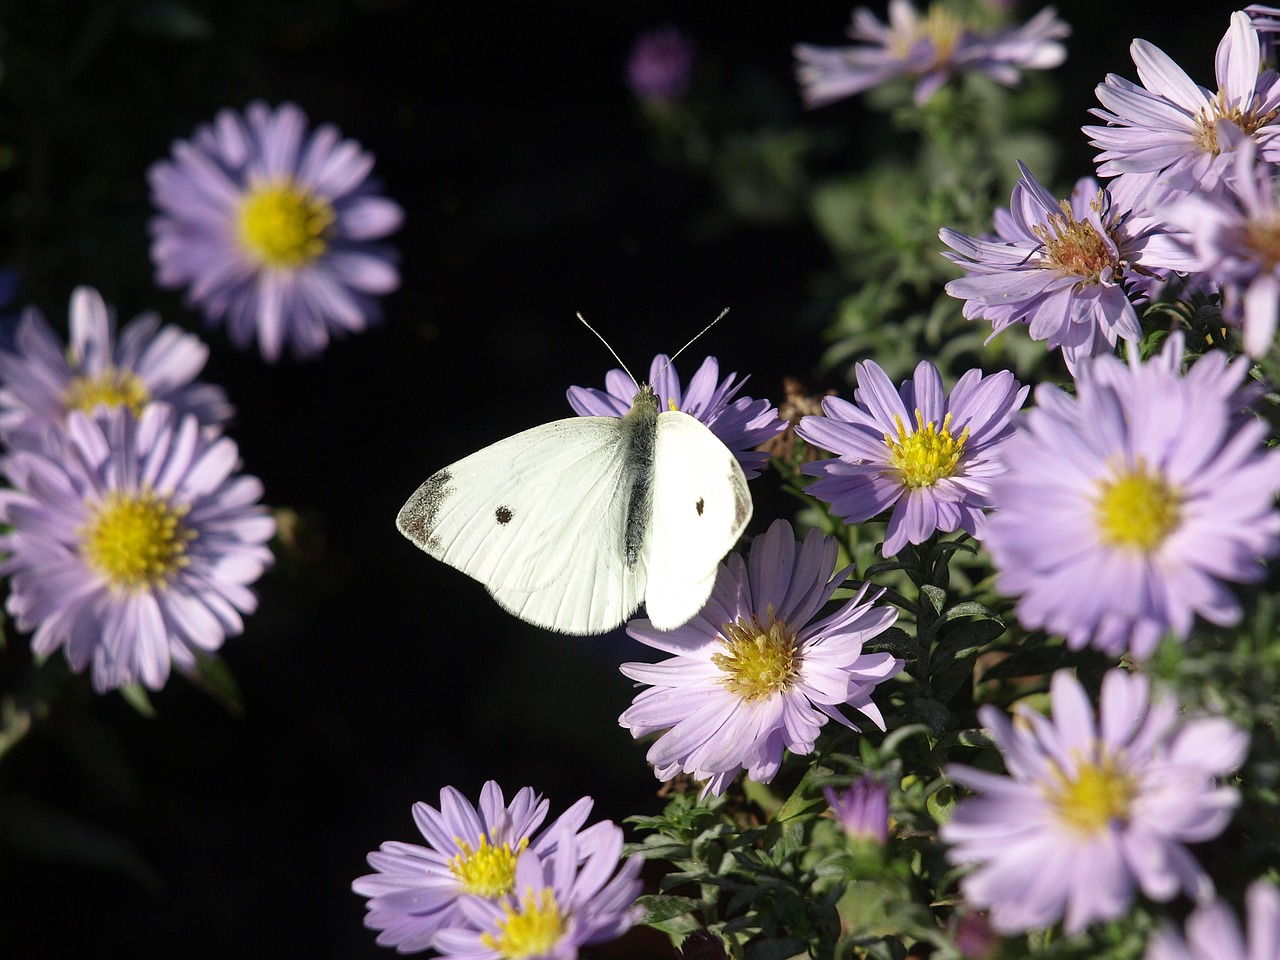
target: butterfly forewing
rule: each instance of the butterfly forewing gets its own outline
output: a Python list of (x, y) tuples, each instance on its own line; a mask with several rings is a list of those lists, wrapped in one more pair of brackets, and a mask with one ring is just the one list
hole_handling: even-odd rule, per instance
[[(616, 417), (576, 417), (541, 425), (498, 442), (440, 471), (423, 483), (401, 510), (396, 523), (402, 533), (426, 552), (485, 584), (508, 607), (516, 605), (518, 597), (546, 591), (563, 593), (582, 588), (565, 584), (576, 575), (620, 581), (624, 565), (621, 538), (600, 537), (600, 528), (623, 530), (629, 489), (624, 468), (625, 451)], [(555, 629), (575, 632), (560, 623), (540, 623)]]
[(710, 595), (721, 559), (733, 547), (752, 516), (752, 504), (746, 478), (732, 453), (707, 427), (693, 417), (678, 411), (667, 411), (657, 418), (652, 508), (645, 548), (647, 579), (645, 606), (650, 622), (659, 629), (675, 629), (696, 615)]

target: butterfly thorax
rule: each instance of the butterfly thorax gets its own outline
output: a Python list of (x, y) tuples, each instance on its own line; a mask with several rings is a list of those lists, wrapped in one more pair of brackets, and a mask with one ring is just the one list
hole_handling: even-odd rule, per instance
[(654, 459), (658, 411), (658, 401), (651, 386), (645, 384), (636, 395), (630, 410), (622, 419), (625, 433), (624, 446), (626, 459), (631, 468), (631, 489), (629, 494), (624, 536), (624, 557), (628, 568), (634, 568), (642, 554), (646, 530), (649, 525), (652, 509)]

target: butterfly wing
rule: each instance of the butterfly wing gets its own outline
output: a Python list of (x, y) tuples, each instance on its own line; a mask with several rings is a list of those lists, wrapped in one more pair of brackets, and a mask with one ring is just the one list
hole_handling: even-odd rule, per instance
[(625, 564), (623, 537), (631, 485), (628, 473), (626, 435), (618, 417), (574, 417), (538, 426), (498, 442), (438, 472), (422, 484), (401, 510), (396, 523), (403, 534), (426, 552), (483, 583), (504, 608), (530, 623), (570, 634), (596, 634), (615, 627), (637, 608), (644, 591), (644, 563)]
[(655, 447), (652, 509), (645, 550), (647, 581), (644, 604), (650, 621), (659, 630), (674, 629), (691, 619), (703, 607), (714, 585), (720, 560), (734, 546), (752, 515), (752, 503), (746, 478), (734, 455), (709, 429), (695, 418), (678, 411), (667, 411), (658, 416)]

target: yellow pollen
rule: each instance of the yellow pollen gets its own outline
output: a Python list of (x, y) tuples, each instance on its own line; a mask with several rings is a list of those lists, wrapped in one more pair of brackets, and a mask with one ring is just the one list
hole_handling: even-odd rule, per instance
[(336, 216), (330, 204), (290, 179), (260, 183), (250, 188), (242, 200), (239, 209), (239, 238), (245, 249), (267, 267), (292, 269), (307, 265), (325, 252), (327, 233)]
[(1280, 218), (1275, 217), (1265, 222), (1250, 222), (1245, 230), (1244, 243), (1253, 251), (1264, 268), (1269, 271), (1275, 268), (1280, 262)]
[(769, 605), (767, 627), (754, 615), (723, 626), (721, 642), (726, 651), (713, 654), (710, 659), (724, 674), (719, 682), (731, 692), (748, 701), (763, 700), (787, 689), (796, 681), (803, 658), (796, 646), (795, 633), (783, 622), (775, 619), (773, 607)]
[(492, 899), (508, 892), (514, 887), (517, 857), (528, 844), (527, 838), (522, 839), (514, 851), (507, 842), (498, 847), (490, 845), (486, 835), (481, 835), (478, 848), (474, 848), (466, 841), (456, 840), (460, 853), (452, 858), (449, 865), (452, 873), (469, 893)]
[(480, 937), (485, 946), (497, 951), (502, 957), (513, 959), (547, 955), (563, 936), (564, 919), (561, 915), (552, 888), (544, 888), (539, 894), (529, 887), (517, 908), (509, 904), (504, 906), (504, 916), (496, 922), (500, 934), (486, 933)]
[(1177, 525), (1180, 519), (1181, 496), (1160, 474), (1148, 471), (1140, 461), (1135, 468), (1126, 468), (1101, 483), (1095, 502), (1095, 518), (1102, 541), (1108, 545), (1149, 553), (1159, 546)]
[(115, 588), (130, 591), (149, 589), (163, 584), (190, 562), (186, 554), (188, 544), (198, 535), (181, 521), (189, 509), (185, 506), (174, 507), (167, 499), (151, 491), (128, 493), (113, 491), (106, 496), (90, 520), (81, 531), (81, 553), (92, 568), (105, 575)]
[[(1082, 278), (1087, 281), (1098, 282), (1108, 267), (1113, 278), (1118, 279), (1125, 264), (1118, 260), (1112, 249), (1090, 221), (1076, 221), (1069, 201), (1064, 200), (1060, 202), (1061, 213), (1048, 215), (1047, 225), (1034, 225), (1031, 230), (1044, 246), (1045, 258), (1037, 262), (1039, 266)], [(1096, 212), (1101, 208), (1102, 192), (1090, 203)], [(1116, 241), (1114, 234), (1109, 232), (1112, 243)]]
[(1055, 783), (1044, 788), (1046, 796), (1060, 823), (1078, 835), (1089, 836), (1104, 832), (1114, 825), (1126, 823), (1138, 790), (1134, 777), (1121, 769), (1115, 758), (1103, 753), (1101, 760), (1096, 762), (1081, 759), (1072, 778), (1060, 769), (1055, 768)]
[(946, 63), (966, 29), (966, 21), (945, 7), (938, 4), (931, 4), (924, 17), (917, 19), (909, 30), (901, 32), (892, 32), (887, 43), (888, 50), (899, 59), (906, 59), (921, 39), (927, 39), (933, 46), (934, 58), (926, 69), (932, 69)]
[(1216, 156), (1220, 154), (1221, 150), (1215, 125), (1218, 120), (1226, 120), (1234, 124), (1246, 135), (1252, 137), (1258, 129), (1274, 120), (1280, 114), (1280, 110), (1272, 110), (1266, 113), (1259, 113), (1254, 106), (1242, 110), (1239, 106), (1227, 106), (1225, 102), (1225, 93), (1220, 89), (1209, 106), (1202, 109), (1196, 118), (1197, 124), (1196, 141), (1201, 150)]
[(950, 433), (951, 413), (946, 413), (940, 429), (932, 420), (925, 424), (921, 410), (915, 411), (917, 429), (908, 435), (900, 417), (896, 415), (897, 437), (885, 432), (884, 438), (890, 454), (889, 461), (905, 486), (915, 488), (931, 486), (939, 480), (954, 475), (969, 435), (967, 425), (958, 437)]
[(91, 412), (100, 405), (113, 408), (120, 407), (126, 408), (135, 416), (139, 416), (151, 397), (148, 389), (138, 376), (131, 371), (109, 366), (98, 376), (81, 375), (73, 378), (64, 393), (63, 402), (65, 409)]

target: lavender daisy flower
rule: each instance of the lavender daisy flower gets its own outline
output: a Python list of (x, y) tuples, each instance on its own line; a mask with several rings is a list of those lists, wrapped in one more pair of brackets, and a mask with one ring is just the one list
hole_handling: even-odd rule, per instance
[(1247, 925), (1247, 942), (1230, 907), (1219, 899), (1196, 908), (1187, 919), (1185, 938), (1168, 924), (1155, 932), (1148, 940), (1145, 960), (1275, 960), (1280, 954), (1280, 891), (1271, 883), (1260, 880), (1250, 885), (1246, 893)]
[(171, 663), (183, 671), (195, 668), (198, 656), (218, 649), (226, 636), (242, 632), (241, 614), (253, 611), (257, 600), (249, 587), (273, 561), (265, 542), (274, 534), (274, 522), (258, 502), (263, 489), (258, 479), (237, 473), (238, 448), (228, 437), (211, 438), (192, 415), (177, 417), (168, 406), (153, 403), (136, 419), (124, 408), (101, 410), (94, 418), (75, 411), (68, 418), (65, 448), (55, 454), (23, 449), (7, 457), (2, 468), (15, 489), (0, 491), (0, 521), (12, 528), (0, 538), (0, 552), (7, 556), (0, 573), (12, 577), (6, 606), (21, 630), (32, 631), (33, 652), (45, 657), (61, 646), (73, 671), (91, 666), (94, 689), (102, 692), (137, 682), (158, 690), (168, 679)]
[(1047, 927), (1065, 915), (1066, 934), (1126, 914), (1136, 886), (1151, 900), (1169, 901), (1181, 890), (1200, 898), (1212, 890), (1212, 883), (1184, 845), (1213, 839), (1225, 828), (1240, 797), (1234, 789), (1213, 783), (1243, 762), (1249, 737), (1224, 718), (1206, 717), (1181, 721), (1178, 703), (1170, 697), (1151, 701), (1147, 678), (1114, 669), (1104, 675), (1097, 718), (1082, 685), (1067, 671), (1056, 672), (1051, 681), (1052, 719), (1019, 704), (1013, 722), (990, 704), (979, 709), (979, 717), (1005, 759), (1008, 777), (958, 764), (944, 768), (950, 778), (982, 795), (961, 801), (939, 832), (953, 863), (978, 865), (960, 881), (966, 899), (990, 910), (993, 927), (1006, 934)]
[[(519, 790), (508, 806), (497, 782), (487, 781), (482, 788), (478, 807), (474, 807), (453, 786), (441, 789), (439, 810), (421, 802), (413, 805), (413, 817), (428, 846), (390, 841), (368, 855), (368, 863), (378, 872), (355, 879), (352, 890), (368, 899), (365, 926), (381, 931), (376, 942), (382, 946), (393, 946), (401, 953), (417, 952), (433, 947), (436, 933), (447, 927), (465, 924), (461, 903), (474, 897), (497, 903), (516, 891), (517, 859), (527, 850), (538, 857), (547, 856), (564, 833), (577, 834), (594, 806), (591, 797), (582, 798), (539, 834), (550, 804), (528, 787)], [(582, 832), (577, 839), (582, 842), (617, 828), (605, 821)]]
[(887, 786), (868, 773), (840, 792), (831, 787), (823, 787), (824, 796), (834, 816), (849, 837), (881, 846), (888, 842), (889, 832), (889, 800)]
[(971, 237), (943, 227), (938, 236), (956, 252), (942, 254), (970, 274), (946, 284), (946, 293), (965, 301), (963, 316), (991, 320), (994, 337), (1015, 322), (1028, 323), (1030, 336), (1061, 350), (1073, 373), (1083, 359), (1112, 351), (1120, 338), (1134, 343), (1141, 338), (1141, 328), (1126, 285), (1142, 295), (1151, 292), (1151, 280), (1166, 277), (1169, 269), (1189, 269), (1194, 262), (1165, 227), (1151, 220), (1135, 218), (1130, 208), (1115, 202), (1112, 194), (1089, 176), (1078, 181), (1069, 200), (1056, 200), (1019, 160), (1021, 176), (1012, 193), (1009, 211), (996, 211), (996, 238)]
[(208, 348), (198, 338), (173, 326), (160, 327), (158, 315), (146, 313), (125, 324), (117, 339), (114, 316), (95, 289), (83, 285), (72, 292), (69, 311), (70, 345), (62, 343), (35, 307), (25, 311), (10, 350), (0, 349), (0, 438), (11, 448), (49, 449), (54, 437), (63, 433), (70, 411), (90, 413), (101, 408), (122, 407), (136, 416), (151, 402), (170, 404), (178, 417), (191, 413), (202, 426), (216, 433), (233, 412), (222, 388), (194, 380), (207, 360)]
[(627, 75), (628, 85), (634, 95), (643, 101), (665, 102), (680, 99), (688, 91), (695, 53), (694, 44), (685, 32), (672, 24), (641, 33), (636, 39), (627, 61)]
[(1195, 256), (1195, 269), (1215, 277), (1221, 285), (1224, 301), (1224, 319), (1243, 326), (1244, 347), (1253, 357), (1266, 354), (1275, 338), (1277, 318), (1280, 313), (1280, 249), (1276, 248), (1280, 232), (1280, 209), (1270, 165), (1255, 163), (1256, 147), (1248, 141), (1235, 152), (1234, 176), (1230, 178), (1231, 190), (1189, 195), (1167, 207), (1165, 218), (1186, 230), (1186, 243)]
[(1111, 655), (1149, 656), (1165, 632), (1184, 640), (1197, 614), (1218, 625), (1234, 625), (1242, 616), (1239, 603), (1223, 581), (1256, 582), (1267, 574), (1262, 558), (1280, 550), (1280, 519), (1273, 502), (1280, 485), (1280, 450), (1261, 451), (1266, 425), (1239, 415), (1240, 385), (1248, 370), (1247, 357), (1230, 364), (1211, 353), (1181, 377), (1182, 336), (1170, 338), (1161, 356), (1144, 365), (1101, 356), (1080, 370), (1077, 399), (1045, 383), (1036, 388), (1037, 405), (1001, 452), (1007, 468), (992, 483), (993, 512), (984, 539), (997, 569), (997, 590), (1018, 598), (1017, 615), (1024, 627), (1064, 635), (1072, 650), (1091, 645)]
[(1070, 34), (1070, 29), (1049, 6), (1025, 24), (984, 35), (975, 34), (967, 23), (944, 5), (933, 3), (922, 18), (909, 0), (889, 0), (889, 24), (882, 23), (867, 7), (856, 8), (848, 36), (865, 44), (852, 47), (825, 47), (799, 43), (794, 47), (798, 78), (806, 105), (812, 109), (904, 76), (917, 78), (914, 94), (915, 103), (922, 106), (950, 77), (968, 72), (983, 74), (1010, 88), (1021, 82), (1021, 70), (1050, 70), (1065, 61), (1066, 49), (1057, 41)]
[[(649, 379), (662, 409), (679, 410), (693, 416), (709, 428), (734, 454), (748, 479), (758, 476), (770, 454), (754, 449), (787, 429), (786, 423), (767, 399), (754, 400), (748, 397), (734, 398), (749, 377), (745, 376), (735, 382), (736, 373), (730, 373), (721, 382), (717, 358), (707, 357), (684, 389), (667, 355), (659, 354), (651, 362)], [(576, 413), (585, 416), (624, 416), (631, 408), (637, 389), (632, 377), (621, 369), (612, 369), (605, 376), (606, 390), (573, 386), (567, 392), (569, 404)]]
[(470, 897), (461, 904), (467, 924), (440, 930), (434, 944), (444, 959), (467, 960), (575, 960), (580, 947), (613, 940), (634, 925), (645, 911), (634, 903), (643, 888), (639, 877), (644, 855), (634, 854), (618, 867), (623, 843), (622, 830), (605, 820), (591, 836), (561, 829), (556, 832), (554, 848), (542, 855), (531, 849), (521, 854), (516, 862), (514, 891), (499, 901)]
[(1244, 12), (1248, 15), (1254, 27), (1258, 32), (1261, 43), (1264, 62), (1274, 61), (1276, 52), (1276, 34), (1280, 32), (1280, 8), (1259, 4), (1250, 4), (1244, 8)]
[(199, 127), (191, 141), (175, 141), (171, 159), (157, 161), (148, 171), (153, 201), (161, 213), (150, 222), (157, 284), (166, 287), (187, 287), (187, 302), (200, 307), (209, 325), (225, 324), (232, 343), (243, 349), (255, 339), (265, 360), (275, 362), (286, 344), (300, 359), (320, 354), (332, 336), (361, 330), (381, 317), (375, 296), (395, 290), (400, 282), (392, 250), (375, 242), (398, 228), (402, 219), (401, 207), (378, 194), (368, 178), (374, 158), (327, 123), (308, 134), (305, 113), (288, 102), (273, 110), (257, 101), (241, 115), (223, 109), (212, 124)]
[(834, 574), (837, 542), (811, 529), (802, 544), (796, 544), (790, 523), (780, 519), (752, 543), (749, 565), (736, 553), (722, 564), (712, 594), (702, 611), (683, 627), (658, 632), (645, 619), (631, 620), (627, 632), (640, 642), (675, 656), (659, 663), (625, 663), (621, 673), (651, 688), (641, 692), (619, 720), (636, 738), (664, 730), (647, 754), (658, 778), (666, 782), (682, 771), (706, 782), (703, 793), (720, 794), (743, 768), (758, 782), (769, 782), (779, 769), (784, 750), (807, 755), (827, 718), (858, 730), (839, 709), (846, 705), (858, 710), (883, 731), (883, 720), (870, 695), (878, 684), (896, 675), (904, 664), (887, 653), (863, 653), (863, 644), (889, 627), (897, 617), (893, 609), (872, 606), (880, 591), (868, 596), (868, 584), (835, 613), (816, 622), (810, 622), (847, 578), (849, 568)]
[(1214, 190), (1229, 163), (1229, 150), (1220, 137), (1219, 122), (1225, 122), (1256, 143), (1262, 159), (1280, 162), (1280, 123), (1276, 123), (1280, 102), (1280, 86), (1276, 72), (1262, 69), (1262, 43), (1246, 12), (1236, 11), (1218, 48), (1215, 63), (1218, 90), (1214, 93), (1196, 84), (1172, 59), (1147, 41), (1135, 39), (1130, 48), (1142, 86), (1110, 73), (1095, 91), (1104, 109), (1091, 109), (1107, 126), (1084, 126), (1092, 145), (1103, 150), (1096, 158), (1100, 176), (1143, 176), (1143, 183), (1162, 184), (1165, 189), (1151, 198), (1154, 205), (1171, 198), (1171, 193)]
[(1024, 401), (1030, 387), (1021, 386), (1007, 370), (984, 378), (978, 369), (966, 371), (948, 397), (936, 366), (923, 360), (898, 391), (881, 368), (870, 360), (856, 365), (857, 386), (853, 404), (835, 397), (823, 398), (824, 417), (803, 417), (796, 433), (809, 442), (838, 456), (802, 465), (802, 473), (820, 477), (807, 487), (809, 493), (830, 504), (833, 513), (851, 523), (866, 521), (892, 507), (882, 553), (891, 557), (910, 543), (922, 543), (937, 530), (948, 532), (962, 529), (976, 537), (982, 536), (991, 480), (999, 470), (997, 450), (1012, 433), (1011, 418)]

